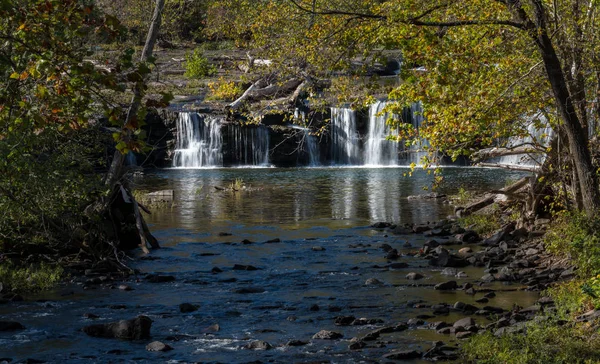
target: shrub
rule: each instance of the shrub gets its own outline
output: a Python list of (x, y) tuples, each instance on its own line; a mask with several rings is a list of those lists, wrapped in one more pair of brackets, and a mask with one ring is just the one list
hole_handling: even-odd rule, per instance
[(234, 81), (227, 81), (222, 77), (216, 82), (212, 82), (208, 83), (208, 87), (210, 90), (210, 99), (217, 100), (232, 101), (236, 99), (243, 93), (243, 89)]
[(202, 78), (210, 76), (216, 74), (217, 70), (215, 66), (209, 63), (208, 59), (204, 56), (202, 51), (199, 49), (195, 49), (193, 53), (186, 56), (186, 60), (185, 67), (186, 70), (184, 76), (188, 78)]

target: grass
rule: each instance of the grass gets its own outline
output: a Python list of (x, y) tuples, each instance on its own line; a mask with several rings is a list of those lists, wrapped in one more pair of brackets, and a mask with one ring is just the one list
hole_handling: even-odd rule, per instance
[(494, 214), (471, 214), (473, 215), (466, 216), (459, 219), (460, 225), (466, 228), (472, 229), (480, 235), (484, 236), (492, 233), (501, 228), (500, 218)]
[[(524, 333), (509, 334), (497, 337), (490, 332), (475, 336), (462, 346), (463, 361), (489, 364), (494, 363), (522, 364), (533, 363), (600, 363), (600, 322), (582, 323), (576, 321), (575, 317), (591, 309), (600, 308), (600, 257), (600, 218), (590, 219), (581, 214), (563, 213), (556, 216), (545, 237), (545, 247), (555, 255), (569, 257), (577, 267), (577, 278), (571, 281), (560, 283), (547, 290), (546, 294), (552, 297), (556, 305), (556, 312), (545, 322), (529, 322)], [(558, 320), (565, 320), (566, 324), (560, 325)]]
[(600, 339), (597, 329), (581, 324), (559, 326), (555, 321), (539, 322), (528, 323), (524, 334), (512, 334), (496, 337), (490, 332), (475, 336), (463, 346), (462, 354), (465, 361), (486, 364), (501, 363), (505, 364), (554, 363), (599, 363)]
[(0, 282), (4, 286), (3, 293), (7, 289), (16, 293), (33, 292), (51, 289), (59, 282), (63, 275), (63, 269), (59, 266), (42, 263), (38, 265), (32, 265), (28, 267), (19, 267), (10, 263), (3, 263), (0, 267)]

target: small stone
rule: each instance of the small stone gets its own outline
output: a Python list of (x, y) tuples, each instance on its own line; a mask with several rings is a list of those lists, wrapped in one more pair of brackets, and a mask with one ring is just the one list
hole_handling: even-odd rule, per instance
[(366, 347), (366, 343), (362, 341), (357, 341), (352, 343), (348, 346), (349, 351), (350, 350), (358, 350), (363, 348)]
[(484, 297), (489, 299), (490, 298), (494, 298), (496, 296), (495, 292), (489, 292), (485, 294)]
[(194, 312), (198, 310), (198, 307), (195, 305), (188, 303), (183, 303), (179, 305), (180, 312), (183, 313), (189, 313)]
[(312, 249), (314, 251), (325, 251), (325, 248), (321, 246), (313, 246)]
[(343, 338), (342, 334), (337, 332), (325, 330), (321, 330), (312, 337), (313, 339), (330, 340), (334, 340), (338, 339)]
[(0, 321), (0, 332), (15, 331), (26, 329), (23, 325), (18, 322), (12, 321)]
[(454, 268), (446, 268), (442, 270), (441, 275), (450, 276), (455, 276), (458, 274), (458, 270)]
[(414, 272), (413, 272), (406, 274), (406, 279), (413, 280), (418, 280), (424, 278), (424, 276), (422, 274)]
[(303, 346), (308, 344), (308, 342), (299, 340), (291, 340), (285, 345), (289, 347), (294, 347)]
[(309, 310), (312, 311), (319, 311), (320, 309), (320, 307), (316, 304), (314, 304), (310, 306)]
[(244, 346), (245, 349), (252, 350), (270, 350), (272, 347), (268, 342), (264, 341), (253, 341)]
[(148, 282), (153, 283), (162, 283), (171, 282), (175, 281), (175, 277), (171, 275), (149, 275), (147, 278)]
[(339, 316), (334, 319), (334, 324), (337, 326), (348, 326), (352, 324), (357, 319), (353, 316)]
[(89, 319), (97, 319), (101, 317), (97, 315), (92, 313), (86, 313), (82, 315), (84, 316), (82, 317)]
[(466, 272), (461, 272), (463, 271), (459, 272), (458, 272), (455, 277), (458, 278), (462, 279), (467, 278), (468, 278), (468, 276)]
[(150, 343), (146, 346), (146, 350), (152, 352), (164, 352), (168, 351), (173, 350), (173, 348), (167, 344), (165, 344), (159, 341), (155, 341)]
[(212, 271), (210, 272), (214, 274), (223, 272), (223, 270), (218, 267), (214, 267), (210, 270)]
[(468, 331), (463, 331), (465, 332), (460, 332), (456, 333), (456, 338), (459, 339), (465, 339), (472, 336), (475, 333)]
[(250, 271), (255, 271), (260, 269), (251, 265), (247, 265), (235, 264), (234, 263), (233, 270)]
[(370, 278), (365, 281), (365, 285), (370, 286), (382, 286), (383, 284), (384, 283), (375, 278)]
[(447, 281), (449, 282), (440, 283), (434, 286), (434, 289), (437, 290), (455, 290), (458, 286), (456, 281)]
[(481, 298), (476, 300), (477, 303), (488, 303), (489, 301), (489, 299), (485, 297), (483, 297)]
[(119, 290), (126, 291), (131, 291), (134, 289), (131, 286), (123, 284), (124, 285), (119, 285), (118, 288)]
[(474, 319), (470, 317), (466, 317), (455, 322), (453, 326), (455, 329), (459, 327), (463, 327), (464, 328), (475, 325), (475, 321)]
[(210, 326), (209, 326), (202, 330), (202, 333), (212, 333), (219, 332), (220, 330), (220, 325), (218, 324), (214, 324)]
[(390, 360), (404, 360), (417, 359), (422, 357), (422, 353), (419, 352), (414, 350), (410, 350), (412, 351), (396, 351), (383, 355), (383, 358)]
[(463, 247), (465, 248), (462, 248), (457, 252), (461, 255), (467, 255), (473, 252), (472, 248), (468, 247)]

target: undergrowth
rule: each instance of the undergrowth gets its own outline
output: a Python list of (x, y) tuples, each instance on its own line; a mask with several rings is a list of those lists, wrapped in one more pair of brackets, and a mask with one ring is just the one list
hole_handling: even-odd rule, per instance
[(483, 236), (488, 235), (492, 233), (501, 228), (500, 218), (494, 214), (473, 214), (460, 218), (459, 221), (460, 225), (466, 228), (471, 229)]
[(518, 364), (541, 363), (549, 364), (556, 363), (599, 363), (600, 338), (596, 329), (582, 325), (567, 325), (559, 326), (557, 322), (549, 321), (547, 322), (533, 322), (528, 324), (524, 333), (504, 335), (500, 337), (496, 337), (490, 332), (475, 336), (463, 345), (463, 353), (465, 361), (486, 364), (500, 363), (507, 364)]
[(59, 282), (63, 275), (63, 269), (59, 266), (42, 263), (38, 265), (32, 265), (28, 267), (20, 267), (8, 262), (3, 262), (0, 266), (0, 282), (3, 286), (3, 291), (8, 290), (19, 293), (24, 292), (32, 292), (46, 290), (53, 288)]
[(551, 287), (544, 293), (553, 298), (556, 306), (556, 312), (551, 314), (549, 320), (544, 322), (531, 322), (527, 324), (525, 332), (508, 334), (497, 337), (490, 332), (474, 336), (462, 348), (462, 356), (467, 362), (488, 363), (600, 363), (600, 332), (598, 322), (582, 323), (576, 321), (575, 317), (591, 309), (600, 308), (600, 219), (596, 217), (591, 219), (582, 214), (565, 212), (557, 214), (544, 239), (547, 250), (558, 256), (568, 257), (577, 268), (577, 278)]

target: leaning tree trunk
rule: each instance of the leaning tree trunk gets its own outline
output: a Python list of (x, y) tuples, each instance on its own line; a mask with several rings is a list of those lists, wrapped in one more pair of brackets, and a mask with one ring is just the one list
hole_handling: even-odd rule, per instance
[(593, 216), (600, 208), (600, 195), (588, 145), (588, 140), (577, 114), (566, 80), (561, 64), (551, 39), (548, 34), (544, 5), (538, 0), (532, 0), (535, 24), (522, 12), (516, 12), (526, 25), (530, 35), (537, 45), (544, 63), (547, 76), (551, 86), (569, 143), (570, 152), (574, 160), (585, 212), (589, 216)]
[[(147, 62), (152, 56), (153, 51), (159, 32), (162, 13), (165, 4), (165, 0), (156, 0), (155, 8), (153, 16), (146, 39), (145, 45), (140, 58), (140, 62)], [(148, 243), (154, 248), (159, 248), (158, 242), (150, 233), (147, 228), (139, 209), (138, 204), (134, 197), (127, 191), (133, 205), (133, 209), (136, 220), (136, 226), (140, 240), (140, 247), (144, 252), (148, 252), (146, 245)], [(124, 173), (124, 168), (123, 168), (125, 157), (118, 149), (114, 154), (113, 159), (105, 180), (105, 184), (110, 187), (113, 193), (121, 189), (119, 185)], [(141, 105), (143, 95), (141, 91), (145, 80), (137, 81), (134, 87), (134, 93), (123, 125), (126, 126), (136, 117)], [(127, 127), (127, 132), (124, 138), (128, 142), (132, 137), (132, 131)], [(108, 198), (105, 207), (108, 210), (112, 199)]]

